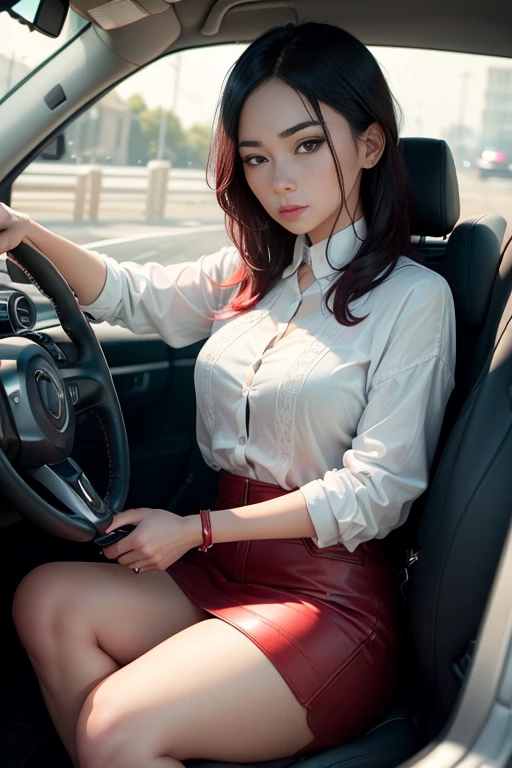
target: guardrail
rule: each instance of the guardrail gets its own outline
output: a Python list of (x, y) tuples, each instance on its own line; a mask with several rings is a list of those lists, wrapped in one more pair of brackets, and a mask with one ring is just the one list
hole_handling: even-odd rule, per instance
[(172, 174), (170, 162), (153, 160), (144, 168), (135, 168), (109, 166), (105, 167), (93, 165), (71, 166), (54, 164), (50, 169), (42, 164), (32, 171), (28, 170), (16, 180), (13, 192), (25, 198), (33, 198), (41, 196), (62, 195), (72, 204), (72, 219), (77, 222), (86, 219), (94, 221), (99, 219), (102, 200), (106, 202), (114, 199), (118, 204), (124, 199), (141, 199), (144, 204), (144, 212), (146, 220), (150, 221), (164, 218), (166, 206), (169, 200), (193, 202), (215, 202), (215, 195), (203, 179), (193, 172), (179, 170)]

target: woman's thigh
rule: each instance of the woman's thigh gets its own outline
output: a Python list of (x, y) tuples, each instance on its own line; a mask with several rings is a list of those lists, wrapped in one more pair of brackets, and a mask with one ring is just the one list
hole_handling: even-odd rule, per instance
[(13, 615), (20, 638), (29, 652), (44, 652), (50, 645), (55, 647), (67, 637), (76, 638), (77, 642), (93, 640), (121, 666), (132, 661), (172, 635), (204, 619), (209, 615), (193, 604), (183, 593), (166, 571), (150, 571), (136, 574), (131, 570), (117, 564), (74, 562), (57, 562), (39, 566), (29, 573), (19, 585), (14, 600)]
[(176, 634), (99, 684), (86, 700), (78, 721), (77, 740), (80, 763), (84, 768), (105, 766), (130, 768), (145, 765), (149, 759), (166, 756), (181, 760), (196, 758), (236, 762), (269, 760), (292, 755), (311, 741), (313, 736), (307, 723), (307, 713), (269, 659), (240, 631), (219, 619), (210, 619)]

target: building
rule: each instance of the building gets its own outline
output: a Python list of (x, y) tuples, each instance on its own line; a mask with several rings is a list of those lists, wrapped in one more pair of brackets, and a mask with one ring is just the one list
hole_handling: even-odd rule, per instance
[(482, 117), (481, 143), (482, 147), (497, 148), (512, 148), (512, 68), (489, 67), (488, 72), (485, 99), (485, 106)]
[(72, 160), (81, 163), (92, 163), (120, 165), (127, 165), (128, 155), (128, 147), (132, 115), (130, 108), (120, 100), (115, 91), (111, 91), (96, 104), (89, 109), (65, 130), (66, 148), (66, 161)]

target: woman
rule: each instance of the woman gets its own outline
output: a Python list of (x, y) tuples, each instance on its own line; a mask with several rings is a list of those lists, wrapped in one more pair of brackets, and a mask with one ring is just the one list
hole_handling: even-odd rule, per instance
[(55, 262), (92, 318), (125, 325), (137, 332), (155, 332), (176, 348), (206, 338), (197, 362), (198, 441), (206, 462), (221, 473), (216, 509), (182, 518), (164, 510), (134, 509), (121, 513), (112, 525), (136, 524), (133, 533), (105, 549), (105, 556), (119, 564), (53, 563), (34, 569), (18, 587), (13, 609), (17, 629), (36, 671), (52, 719), (74, 763), (84, 768), (173, 766), (190, 757), (233, 762), (264, 761), (332, 746), (366, 732), (386, 710), (394, 693), (400, 637), (395, 600), (395, 578), (382, 539), (406, 520), (412, 501), (424, 492), (454, 373), (454, 310), (447, 282), (411, 258), (407, 198), (392, 97), (375, 59), (359, 41), (334, 26), (309, 23), (272, 29), (249, 46), (231, 71), (224, 91), (212, 154), (219, 202), (224, 208), (233, 245), (191, 263), (170, 266), (115, 263), (55, 236), (25, 216), (2, 207), (0, 248), (8, 250), (25, 238)]

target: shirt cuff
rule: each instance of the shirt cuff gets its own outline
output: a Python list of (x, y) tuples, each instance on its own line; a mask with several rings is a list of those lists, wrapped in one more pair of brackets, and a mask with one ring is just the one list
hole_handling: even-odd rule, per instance
[(314, 543), (320, 548), (335, 545), (340, 543), (340, 535), (338, 523), (330, 511), (330, 506), (321, 484), (318, 480), (314, 480), (301, 487), (300, 490), (304, 496), (311, 519), (317, 535), (313, 539)]

